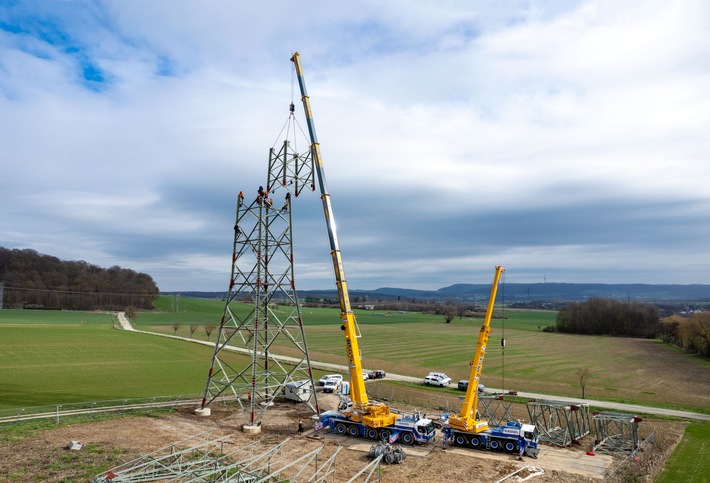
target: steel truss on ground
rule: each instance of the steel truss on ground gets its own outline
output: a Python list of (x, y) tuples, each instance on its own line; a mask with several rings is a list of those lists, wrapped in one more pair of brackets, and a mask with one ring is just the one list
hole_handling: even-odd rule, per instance
[(568, 402), (554, 401), (528, 401), (527, 408), (531, 421), (538, 429), (541, 441), (563, 447), (571, 445), (590, 433), (590, 419), (589, 406), (585, 404), (572, 404)]
[(484, 417), (490, 426), (494, 426), (505, 425), (507, 421), (513, 421), (514, 419), (511, 414), (511, 409), (513, 402), (505, 399), (505, 394), (481, 394), (479, 397), (479, 403), (483, 410)]
[[(237, 448), (225, 454), (225, 448), (233, 445), (228, 436), (208, 440), (209, 431), (171, 445), (95, 476), (92, 482), (97, 483), (119, 483), (157, 481), (172, 482), (247, 482), (252, 483), (277, 481), (288, 482), (302, 481), (315, 482), (335, 481), (336, 459), (342, 447), (338, 447), (336, 451), (324, 461), (318, 461), (323, 446), (299, 456), (285, 455), (283, 451), (290, 438), (272, 448), (262, 452), (257, 452), (256, 442)], [(367, 465), (347, 482), (368, 482), (372, 476), (379, 468), (381, 456)]]
[(595, 431), (595, 440), (594, 451), (607, 454), (628, 453), (634, 452), (639, 447), (638, 424), (642, 419), (636, 416), (624, 413), (606, 412), (601, 412), (594, 415), (592, 419)]
[[(296, 141), (288, 140), (290, 136), (296, 137), (296, 121), (292, 102), (289, 117), (280, 135), (286, 135), (278, 150), (272, 147), (270, 151), (266, 188), (260, 187), (250, 197), (242, 192), (238, 194), (230, 282), (202, 404), (203, 409), (219, 397), (233, 396), (248, 417), (250, 425), (258, 425), (265, 410), (292, 385), (299, 386), (305, 383), (311, 390), (305, 402), (316, 415), (319, 411), (299, 304), (294, 279), (292, 229), (293, 198), (297, 197), (304, 188), (314, 189), (313, 160), (308, 142), (303, 154), (296, 151)], [(247, 364), (232, 352), (234, 347), (247, 350), (251, 355), (251, 362)], [(274, 358), (272, 352), (277, 349), (283, 354), (289, 354), (289, 358)]]

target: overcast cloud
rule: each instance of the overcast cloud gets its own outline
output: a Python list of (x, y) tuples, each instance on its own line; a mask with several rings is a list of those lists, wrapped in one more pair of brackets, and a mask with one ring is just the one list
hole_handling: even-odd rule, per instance
[[(0, 247), (32, 249), (67, 260), (82, 260), (105, 267), (116, 265), (151, 274), (162, 291), (228, 289), (236, 195), (241, 190), (252, 194), (266, 179), (268, 152), (287, 118), (289, 102), (300, 97), (292, 73), (291, 53), (300, 52), (328, 182), (350, 289), (389, 287), (434, 289), (456, 283), (489, 283), (496, 263), (507, 267), (507, 282), (710, 283), (710, 3), (703, 1), (387, 1), (332, 2), (136, 1), (0, 1)], [(305, 192), (295, 203), (296, 284), (299, 289), (335, 288), (319, 195)]]

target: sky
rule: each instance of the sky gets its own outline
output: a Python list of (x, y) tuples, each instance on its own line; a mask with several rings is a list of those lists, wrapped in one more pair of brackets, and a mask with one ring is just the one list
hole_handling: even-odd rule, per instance
[[(323, 160), (348, 287), (361, 290), (389, 287), (432, 290), (458, 283), (490, 283), (497, 263), (506, 267), (506, 282), (710, 284), (710, 2), (702, 0), (497, 1), (285, 1), (259, 2), (163, 0), (0, 0), (0, 247), (34, 250), (66, 260), (83, 260), (102, 267), (119, 266), (150, 274), (161, 291), (226, 291), (229, 284), (237, 192), (255, 193), (267, 177), (268, 153), (286, 122), (291, 101), (302, 116), (290, 55), (299, 51)], [(293, 202), (295, 285), (300, 290), (336, 288), (320, 194), (310, 191)]]

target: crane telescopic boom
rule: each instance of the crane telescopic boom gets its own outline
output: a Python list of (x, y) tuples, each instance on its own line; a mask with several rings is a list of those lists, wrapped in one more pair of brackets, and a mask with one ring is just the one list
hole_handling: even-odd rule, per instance
[(303, 103), (311, 144), (311, 155), (315, 165), (329, 239), (341, 313), (341, 328), (344, 332), (351, 384), (350, 391), (351, 400), (356, 411), (348, 415), (353, 421), (361, 422), (369, 426), (378, 427), (393, 424), (397, 418), (395, 414), (389, 412), (389, 407), (382, 404), (369, 402), (366, 392), (362, 368), (361, 355), (358, 345), (359, 331), (355, 316), (351, 309), (347, 286), (330, 198), (327, 188), (319, 144), (317, 138), (309, 99), (306, 88), (300, 61), (300, 56), (297, 51), (290, 59), (294, 64)]
[(478, 389), (482, 372), (483, 362), (488, 341), (491, 332), (490, 325), (496, 298), (498, 285), (501, 275), (506, 270), (499, 265), (497, 265), (484, 322), (480, 330), (479, 336), (474, 357), (470, 362), (471, 368), (467, 390), (461, 409), (460, 414), (449, 418), (449, 424), (452, 428), (473, 433), (477, 433), (485, 431), (488, 427), (488, 422), (479, 420), (477, 412), (478, 396)]

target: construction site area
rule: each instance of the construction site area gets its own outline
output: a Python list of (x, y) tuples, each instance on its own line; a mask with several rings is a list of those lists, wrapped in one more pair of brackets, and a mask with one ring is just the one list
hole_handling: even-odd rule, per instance
[[(168, 414), (122, 417), (43, 430), (0, 449), (0, 475), (15, 475), (8, 481), (87, 481), (76, 476), (86, 467), (106, 468), (95, 481), (462, 481), (483, 482), (528, 480), (534, 482), (625, 481), (618, 474), (616, 480), (611, 474), (627, 457), (628, 453), (587, 455), (594, 445), (594, 435), (581, 438), (578, 444), (562, 447), (552, 444), (544, 444), (537, 459), (518, 460), (517, 455), (452, 447), (439, 440), (432, 445), (400, 446), (407, 456), (401, 464), (374, 463), (368, 455), (374, 442), (327, 433), (313, 433), (314, 422), (303, 404), (282, 400), (272, 406), (259, 434), (248, 434), (241, 430), (245, 420), (241, 412), (228, 407), (215, 407), (210, 418), (198, 417), (190, 407), (184, 407)], [(662, 468), (666, 459), (682, 436), (685, 423), (671, 420), (643, 421), (639, 437), (644, 441), (655, 428), (657, 437), (652, 451), (645, 451), (630, 459), (623, 474), (655, 474)], [(339, 398), (331, 394), (319, 394), (323, 407), (337, 406)], [(411, 409), (433, 413), (437, 410), (423, 405), (431, 391), (420, 390), (421, 405)], [(512, 404), (509, 411), (522, 417), (527, 413), (524, 404)], [(72, 440), (84, 446), (76, 451), (66, 448)], [(369, 385), (382, 385), (381, 391), (391, 391), (386, 382), (373, 382)], [(298, 420), (304, 421), (304, 433), (298, 433)], [(224, 471), (210, 476), (207, 470), (217, 468)], [(439, 403), (433, 396), (428, 403), (435, 405)]]

